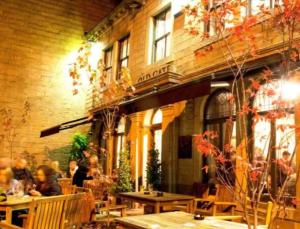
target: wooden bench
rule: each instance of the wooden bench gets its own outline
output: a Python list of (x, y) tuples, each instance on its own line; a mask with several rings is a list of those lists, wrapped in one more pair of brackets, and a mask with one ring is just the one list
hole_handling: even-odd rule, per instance
[(0, 222), (0, 228), (5, 229), (65, 229), (69, 229), (80, 226), (82, 222), (81, 214), (82, 210), (83, 202), (83, 194), (74, 194), (72, 195), (64, 195), (52, 197), (45, 197), (36, 199), (31, 202), (29, 206), (29, 212), (26, 218), (26, 222), (24, 226), (20, 227), (4, 222)]

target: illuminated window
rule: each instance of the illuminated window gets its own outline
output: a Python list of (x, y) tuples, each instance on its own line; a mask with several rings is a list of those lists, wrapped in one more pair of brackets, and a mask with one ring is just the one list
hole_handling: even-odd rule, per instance
[[(254, 146), (253, 163), (261, 160), (263, 161), (270, 157), (272, 161), (278, 159), (283, 159), (283, 152), (287, 151), (291, 156), (294, 152), (296, 143), (296, 135), (294, 127), (295, 123), (295, 118), (293, 105), (286, 105), (284, 117), (276, 119), (270, 119), (264, 118), (267, 113), (274, 111), (278, 111), (275, 101), (283, 99), (286, 100), (291, 100), (298, 92), (294, 90), (299, 90), (295, 85), (285, 81), (278, 80), (261, 86), (254, 100), (253, 106), (257, 109), (259, 114), (261, 117), (259, 121), (255, 124), (254, 131)], [(285, 180), (285, 175), (282, 175), (281, 169), (275, 163), (271, 163), (271, 176), (272, 192), (277, 192), (276, 188), (282, 185)], [(295, 162), (295, 156), (292, 161), (285, 161), (289, 163), (293, 166)], [(273, 90), (273, 94), (265, 93), (269, 90)], [(291, 190), (294, 189), (294, 186), (290, 186)]]
[(163, 117), (162, 112), (160, 109), (156, 111), (152, 119), (152, 127), (153, 135), (154, 145), (154, 149), (158, 150), (160, 155), (159, 157), (161, 162), (162, 146), (162, 123)]
[(129, 43), (129, 36), (126, 36), (126, 37), (119, 41), (119, 50), (118, 67), (118, 72), (117, 79), (120, 79), (120, 74), (122, 67), (128, 67), (129, 57), (130, 46)]
[(171, 8), (168, 8), (168, 9), (164, 11), (158, 15), (154, 17), (154, 30), (153, 57), (153, 61), (155, 62), (165, 58), (169, 56), (170, 50), (171, 30), (171, 17), (172, 13), (171, 12)]
[(119, 166), (119, 160), (121, 151), (124, 150), (125, 146), (125, 126), (126, 120), (125, 118), (121, 118), (118, 125), (116, 138), (115, 153), (115, 164), (117, 169)]
[[(283, 151), (288, 150), (291, 154), (294, 150), (295, 144), (295, 130), (290, 128), (279, 128), (282, 126), (294, 126), (295, 122), (293, 107), (289, 106), (285, 108), (287, 112), (286, 117), (272, 121), (263, 119), (260, 120), (256, 123), (254, 131), (254, 148), (257, 152), (261, 152), (264, 158), (266, 158), (268, 154), (271, 135), (271, 130), (275, 130), (275, 139), (271, 142), (274, 142), (278, 149), (276, 155), (280, 159)], [(291, 99), (293, 92), (291, 92), (293, 89), (290, 84), (282, 81), (277, 80), (270, 83), (265, 84), (261, 86), (259, 90), (256, 94), (253, 105), (258, 110), (259, 114), (263, 116), (268, 112), (277, 109), (275, 102), (279, 100), (280, 98), (285, 99)], [(275, 92), (271, 95), (267, 95), (267, 92), (271, 90), (271, 91)], [(281, 90), (284, 93), (280, 93)]]
[(112, 73), (113, 57), (113, 47), (110, 48), (106, 50), (105, 49), (104, 56), (104, 72), (106, 76), (106, 83), (109, 84), (111, 82), (112, 78)]
[(271, 8), (271, 4), (272, 0), (251, 0), (250, 3), (250, 11), (252, 15), (259, 14), (261, 11), (261, 7), (267, 8), (269, 9)]
[[(236, 112), (236, 108), (235, 104), (230, 104), (230, 99), (232, 95), (229, 91), (222, 89), (213, 93), (208, 100), (206, 105), (204, 117), (205, 125), (205, 130), (213, 131), (218, 134), (218, 138), (211, 140), (214, 145), (223, 151), (224, 145), (229, 144), (235, 148), (236, 146), (236, 123), (235, 118)], [(208, 182), (209, 178), (215, 177), (216, 172), (216, 168), (215, 163), (213, 159), (209, 157), (203, 157), (203, 165), (209, 165), (209, 169), (208, 173), (204, 172), (203, 174), (204, 182)], [(232, 122), (230, 119), (228, 118), (232, 118)]]

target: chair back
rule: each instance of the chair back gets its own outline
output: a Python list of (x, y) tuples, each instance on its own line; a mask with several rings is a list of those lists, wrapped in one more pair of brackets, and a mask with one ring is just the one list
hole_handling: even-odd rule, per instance
[(64, 207), (67, 197), (68, 196), (56, 196), (54, 197), (47, 197), (39, 199), (33, 200), (31, 204), (30, 205), (28, 219), (26, 223), (26, 229), (59, 229), (63, 228), (65, 213)]
[(70, 178), (59, 178), (58, 181), (59, 185), (61, 186), (62, 192), (64, 195), (73, 194), (75, 193), (75, 186), (72, 185), (72, 179)]
[(95, 211), (95, 200), (92, 191), (89, 189), (88, 188), (76, 187), (75, 189), (76, 193), (85, 195), (83, 197), (83, 202), (85, 211), (82, 211), (81, 214), (81, 221), (85, 223), (89, 222), (91, 220), (92, 216)]
[(84, 197), (85, 199), (85, 193), (77, 193), (79, 194), (68, 195), (67, 198), (65, 205), (65, 213), (64, 228), (66, 229), (79, 228), (82, 222), (83, 222), (82, 211), (84, 209), (86, 209), (85, 204)]
[(92, 180), (85, 180), (84, 183), (83, 187), (91, 190), (96, 201), (101, 201), (105, 199), (107, 197), (109, 189), (111, 184), (103, 180), (96, 179)]
[(229, 190), (228, 189), (225, 185), (218, 185), (218, 189), (216, 199), (218, 201), (228, 201), (226, 202), (230, 201), (234, 202), (235, 200), (235, 194), (233, 193)]
[[(269, 225), (271, 220), (273, 205), (273, 203), (271, 202), (259, 202), (257, 206), (257, 214), (258, 224), (261, 225)], [(252, 205), (250, 200), (247, 201), (246, 210), (247, 214), (251, 223), (252, 222), (254, 221), (254, 214)]]

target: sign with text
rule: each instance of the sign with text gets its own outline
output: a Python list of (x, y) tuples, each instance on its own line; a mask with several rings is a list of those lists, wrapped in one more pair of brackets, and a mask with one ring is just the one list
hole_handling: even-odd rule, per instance
[(138, 80), (137, 83), (141, 83), (156, 77), (160, 76), (160, 75), (168, 73), (172, 69), (171, 65), (166, 65), (145, 74), (142, 74), (139, 78), (138, 76)]

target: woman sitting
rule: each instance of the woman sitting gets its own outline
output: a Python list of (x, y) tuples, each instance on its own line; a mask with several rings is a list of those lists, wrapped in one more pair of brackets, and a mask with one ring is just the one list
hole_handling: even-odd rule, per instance
[(13, 178), (14, 176), (12, 170), (9, 168), (0, 168), (0, 187), (5, 194), (8, 195), (20, 194), (23, 195), (23, 192), (21, 183)]
[(42, 165), (38, 167), (37, 172), (37, 185), (36, 190), (31, 190), (29, 191), (30, 195), (35, 196), (52, 196), (61, 195), (62, 191), (60, 186), (57, 181), (57, 179), (56, 172), (50, 167), (46, 165)]
[[(5, 168), (1, 167), (0, 170), (0, 189), (2, 189), (2, 193), (6, 194), (7, 195), (15, 195), (22, 196), (24, 193), (23, 187), (21, 183), (13, 178), (14, 176), (12, 171), (9, 167)], [(17, 210), (12, 212), (12, 223), (15, 225), (20, 226), (22, 225), (22, 221), (19, 217), (20, 214), (25, 214), (28, 212), (25, 210)], [(5, 218), (5, 216), (2, 212), (0, 215), (1, 220)]]

